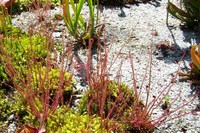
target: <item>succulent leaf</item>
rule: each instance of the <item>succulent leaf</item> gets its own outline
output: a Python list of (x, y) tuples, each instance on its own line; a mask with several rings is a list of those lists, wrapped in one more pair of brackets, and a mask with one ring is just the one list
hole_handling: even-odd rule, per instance
[(199, 70), (200, 70), (200, 53), (199, 49), (200, 47), (200, 43), (197, 47), (197, 45), (192, 46), (191, 50), (190, 51), (191, 56), (192, 60), (192, 61)]
[(195, 28), (195, 27), (200, 25), (200, 0), (180, 0), (180, 2), (183, 6), (183, 9), (178, 7), (169, 1), (168, 4), (168, 5), (167, 9), (169, 13), (178, 19), (179, 19), (184, 22), (189, 26), (191, 26)]
[(181, 9), (177, 7), (177, 6), (170, 2), (169, 1), (167, 9), (170, 14), (171, 14), (178, 19), (183, 20), (181, 21), (185, 21), (190, 23), (194, 20), (190, 19), (190, 15)]

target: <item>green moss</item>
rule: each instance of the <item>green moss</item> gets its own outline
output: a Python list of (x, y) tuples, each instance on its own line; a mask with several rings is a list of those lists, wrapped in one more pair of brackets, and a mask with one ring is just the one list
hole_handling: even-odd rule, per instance
[[(124, 111), (128, 109), (128, 105), (130, 105), (134, 102), (134, 95), (131, 89), (127, 88), (129, 87), (123, 83), (121, 83), (119, 84), (113, 81), (109, 81), (109, 82), (105, 88), (100, 88), (98, 87), (103, 85), (98, 85), (102, 83), (99, 83), (95, 84), (94, 88), (90, 88), (90, 90), (86, 92), (82, 98), (79, 103), (79, 109), (78, 109), (80, 114), (87, 112), (88, 107), (90, 107), (89, 108), (90, 112), (87, 113), (94, 115), (94, 114), (98, 114), (99, 116), (100, 111), (99, 113), (100, 106), (104, 105), (104, 117), (108, 117), (107, 116), (114, 106), (116, 106), (112, 112), (110, 116), (110, 118), (114, 117), (119, 113), (123, 114), (124, 113), (127, 111)], [(106, 94), (105, 98), (106, 97), (105, 99), (101, 99), (104, 96), (100, 94), (103, 94), (105, 90)], [(102, 100), (105, 100), (104, 103), (99, 102), (99, 98)], [(119, 98), (118, 96), (122, 94), (123, 98)], [(124, 106), (123, 103), (126, 103), (127, 105), (127, 106)], [(91, 102), (90, 106), (88, 106), (89, 103), (90, 102)], [(118, 102), (117, 100), (118, 98)]]
[[(6, 89), (2, 89), (1, 87), (0, 94), (0, 111), (1, 109), (0, 114), (0, 131), (5, 132), (7, 131), (9, 123), (14, 121), (18, 121), (19, 119), (20, 123), (23, 123), (24, 120), (22, 119), (23, 117), (28, 115), (28, 114), (22, 105), (20, 104), (17, 92), (13, 93), (12, 91), (8, 92)], [(12, 115), (14, 116), (11, 120), (10, 117)]]
[(20, 61), (19, 64), (26, 61), (25, 58), (26, 58), (31, 55), (29, 54), (34, 54), (35, 58), (37, 59), (41, 58), (45, 58), (47, 55), (47, 49), (48, 45), (46, 39), (46, 38), (39, 36), (36, 35), (36, 36), (31, 37), (24, 34), (19, 33), (18, 37), (13, 35), (13, 37), (5, 38), (3, 43), (6, 49), (6, 51), (10, 53), (10, 54), (17, 62)]
[(6, 74), (2, 65), (0, 63), (0, 82), (1, 80), (0, 84), (0, 88), (4, 87), (3, 86), (2, 82), (3, 83), (8, 83), (9, 81), (8, 75)]
[[(0, 77), (1, 81), (5, 82), (6, 84), (13, 85), (7, 75), (4, 68), (10, 64), (14, 65), (14, 69), (16, 70), (16, 79), (19, 84), (20, 87), (23, 83), (17, 78), (18, 73), (22, 79), (27, 86), (33, 87), (35, 92), (37, 92), (39, 87), (43, 86), (44, 90), (48, 88), (50, 91), (50, 106), (53, 101), (53, 97), (55, 94), (57, 88), (58, 88), (60, 80), (63, 80), (63, 84), (61, 85), (61, 89), (63, 89), (64, 95), (64, 101), (68, 103), (72, 92), (72, 88), (75, 81), (69, 73), (65, 72), (64, 79), (60, 76), (61, 69), (57, 68), (50, 65), (47, 69), (46, 62), (46, 58), (48, 55), (51, 56), (52, 50), (49, 45), (45, 37), (42, 37), (38, 35), (33, 36), (29, 36), (26, 34), (22, 33), (17, 29), (12, 27), (10, 28), (7, 27), (7, 32), (2, 33), (3, 35), (3, 40), (0, 40)], [(0, 98), (1, 121), (0, 123), (4, 123), (12, 113), (19, 118), (21, 124), (23, 125), (24, 123), (32, 125), (36, 125), (36, 127), (39, 127), (39, 123), (38, 118), (32, 115), (28, 112), (29, 106), (26, 102), (23, 95), (16, 91), (14, 91), (13, 96), (14, 100), (9, 98), (4, 98), (8, 95), (5, 93), (9, 90), (4, 89)], [(43, 109), (41, 101), (36, 98), (35, 100), (37, 108), (41, 110)], [(28, 85), (27, 78), (32, 78), (33, 83)], [(47, 76), (49, 78), (44, 78), (47, 71)], [(22, 85), (23, 89), (28, 89), (23, 86)], [(8, 60), (9, 57), (12, 60)], [(24, 108), (26, 105), (27, 109)], [(50, 70), (46, 70), (50, 68)], [(40, 92), (43, 93), (45, 92)]]
[[(41, 84), (42, 83), (43, 87), (44, 85), (44, 89), (48, 89), (47, 88), (51, 91), (51, 96), (54, 96), (56, 89), (60, 88), (59, 87), (59, 84), (60, 80), (63, 80), (62, 89), (64, 92), (65, 102), (69, 102), (70, 96), (71, 96), (73, 87), (76, 81), (75, 80), (70, 73), (65, 72), (64, 77), (63, 79), (60, 79), (60, 75), (61, 71), (60, 69), (55, 69), (51, 68), (51, 69), (46, 76), (49, 77), (45, 79), (45, 75), (47, 71), (47, 68), (43, 66), (44, 67), (42, 67), (38, 69), (33, 70), (32, 74), (33, 78), (33, 87), (36, 92), (37, 90)], [(44, 82), (40, 82), (40, 80), (43, 80)]]
[(63, 106), (56, 110), (56, 112), (48, 119), (46, 127), (46, 131), (49, 133), (86, 133), (90, 132), (91, 133), (105, 133), (107, 132), (105, 128), (102, 127), (102, 123), (100, 119), (100, 118), (93, 116), (85, 115), (87, 114), (80, 115), (74, 112), (70, 109), (68, 109), (64, 106)]
[(2, 35), (4, 35), (3, 39), (0, 43), (0, 56), (1, 54), (0, 61), (0, 80), (8, 83), (9, 82), (7, 74), (5, 72), (3, 65), (7, 65), (6, 64), (8, 57), (12, 57), (11, 58), (16, 70), (20, 72), (22, 72), (27, 66), (27, 61), (28, 61), (33, 57), (34, 57), (36, 61), (44, 61), (47, 55), (48, 47), (48, 43), (46, 40), (46, 38), (36, 35), (31, 37), (23, 33), (21, 33), (19, 29), (8, 26), (6, 29), (7, 32)]
[[(131, 119), (130, 114), (137, 110), (138, 106), (142, 111), (144, 108), (144, 104), (138, 100), (136, 104), (136, 98), (134, 93), (126, 84), (122, 83), (118, 83), (114, 81), (103, 81), (102, 83), (100, 82), (90, 86), (90, 88), (84, 95), (81, 99), (79, 103), (78, 110), (79, 113), (82, 114), (86, 113), (92, 115), (96, 115), (100, 117), (104, 120), (108, 120), (108, 122), (103, 124), (107, 124), (107, 129), (110, 129), (115, 132), (135, 132), (146, 131), (150, 131), (148, 127), (152, 128), (151, 122), (147, 123), (150, 125), (145, 124), (140, 126), (139, 128), (133, 126), (136, 124), (134, 122), (135, 118)], [(102, 108), (103, 106), (103, 110), (101, 110)], [(150, 130), (153, 131), (153, 129)]]
[(12, 104), (10, 104), (9, 99), (10, 98), (6, 97), (4, 90), (0, 90), (0, 108), (1, 112), (0, 117), (0, 121), (4, 121), (8, 119), (7, 118), (12, 114), (12, 107), (11, 109)]

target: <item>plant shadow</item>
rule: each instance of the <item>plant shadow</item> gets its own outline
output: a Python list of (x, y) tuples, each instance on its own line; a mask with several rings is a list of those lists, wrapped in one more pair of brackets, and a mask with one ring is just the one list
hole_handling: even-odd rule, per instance
[(200, 41), (200, 37), (197, 35), (199, 34), (198, 32), (191, 29), (186, 28), (184, 27), (180, 27), (181, 30), (184, 37), (184, 39), (183, 41), (190, 44), (190, 46), (185, 48), (181, 48), (179, 42), (177, 42), (177, 39), (174, 32), (173, 33), (174, 26), (170, 26), (167, 22), (166, 25), (170, 33), (171, 39), (172, 37), (173, 47), (174, 50), (170, 51), (172, 52), (168, 52), (166, 49), (164, 52), (162, 50), (160, 53), (161, 56), (158, 56), (158, 51), (156, 54), (154, 53), (157, 59), (162, 60), (166, 63), (169, 64), (175, 63), (179, 62), (184, 53), (186, 53), (185, 54), (182, 60), (183, 62), (184, 68), (188, 73), (189, 69), (187, 65), (189, 61), (190, 63), (191, 61), (190, 50), (192, 45), (194, 44), (198, 44)]
[[(87, 63), (86, 63), (90, 57), (91, 60), (95, 59), (98, 63), (98, 59), (97, 56), (100, 49), (101, 51), (99, 52), (103, 52), (103, 48), (105, 44), (101, 39), (95, 39), (95, 41), (92, 37), (92, 39), (87, 40), (86, 44), (83, 44), (82, 42), (82, 46), (77, 47), (75, 46), (73, 50), (74, 54), (75, 60), (79, 65), (80, 66), (75, 66), (76, 70), (77, 70), (78, 74), (82, 79), (81, 79), (83, 83), (84, 84), (85, 84), (86, 78), (86, 73), (87, 65), (86, 67)], [(85, 60), (81, 58), (81, 54), (84, 54), (88, 59)], [(92, 67), (94, 67), (92, 63), (91, 66)], [(92, 44), (92, 46), (89, 45)], [(99, 48), (100, 47), (102, 48)]]
[(126, 2), (113, 0), (114, 1), (111, 1), (107, 0), (109, 1), (103, 0), (105, 1), (100, 1), (100, 5), (101, 5), (106, 8), (112, 8), (123, 7), (130, 8), (130, 5), (134, 5), (139, 6), (141, 4), (147, 4), (147, 3), (152, 5), (156, 7), (159, 7), (160, 5), (160, 1), (162, 0), (138, 0)]
[[(174, 45), (175, 52), (173, 52), (168, 55), (167, 55), (160, 59), (165, 61), (164, 62), (168, 64), (177, 63), (180, 61), (182, 61), (182, 65), (181, 69), (184, 69), (184, 73), (190, 73), (191, 68), (187, 65), (191, 62), (190, 50), (192, 45), (197, 44), (200, 42), (200, 37), (197, 35), (199, 34), (198, 31), (196, 31), (187, 27), (180, 26), (180, 28), (184, 37), (183, 41), (190, 44), (190, 46), (185, 48), (181, 48), (179, 44), (176, 39), (175, 35), (173, 31), (174, 27), (167, 24), (166, 24), (171, 36), (173, 43), (173, 47)], [(190, 91), (191, 96), (198, 98), (198, 102), (195, 106), (197, 107), (193, 109), (196, 113), (196, 111), (200, 111), (200, 85), (196, 84), (191, 84), (190, 87), (191, 93)], [(179, 82), (188, 82), (189, 79), (187, 78), (183, 78), (179, 79)]]
[(104, 9), (113, 9), (120, 8), (120, 13), (117, 15), (120, 17), (126, 17), (126, 14), (124, 10), (122, 9), (127, 8), (129, 9), (132, 5), (139, 6), (142, 4), (150, 4), (156, 7), (160, 7), (161, 6), (160, 1), (162, 0), (140, 0), (138, 1), (129, 2), (125, 3), (120, 1), (121, 2), (112, 1), (104, 2), (100, 2), (100, 4), (99, 9), (102, 13)]

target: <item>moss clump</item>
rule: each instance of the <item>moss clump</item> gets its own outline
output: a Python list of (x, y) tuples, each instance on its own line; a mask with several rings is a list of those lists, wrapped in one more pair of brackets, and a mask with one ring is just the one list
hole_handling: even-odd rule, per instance
[(102, 127), (102, 123), (100, 119), (100, 118), (94, 116), (90, 116), (86, 114), (83, 114), (81, 115), (74, 112), (70, 109), (68, 109), (64, 106), (62, 106), (57, 109), (53, 115), (51, 115), (47, 121), (46, 130), (49, 133), (65, 133), (63, 132), (70, 133), (77, 132), (77, 133), (81, 132), (86, 133), (90, 132), (91, 133), (105, 133), (107, 132), (105, 128)]
[[(101, 83), (97, 83), (89, 90), (84, 95), (80, 101), (79, 106), (79, 111), (81, 114), (85, 112), (87, 112), (92, 115), (101, 113), (99, 111), (101, 105), (105, 106), (104, 107), (104, 117), (108, 117), (107, 116), (111, 110), (113, 110), (110, 116), (110, 117), (114, 117), (119, 113), (124, 113), (125, 110), (127, 110), (128, 106), (132, 104), (134, 101), (134, 95), (131, 89), (127, 88), (129, 87), (123, 83), (119, 84), (113, 81), (109, 81), (109, 83), (105, 86), (104, 87), (106, 88), (99, 88)], [(105, 95), (106, 98), (100, 100), (104, 100), (104, 103), (100, 103), (100, 102), (99, 98), (103, 98), (104, 96)], [(112, 106), (116, 106), (115, 109), (111, 109), (114, 107)], [(128, 105), (123, 105), (123, 103), (125, 103)], [(91, 104), (88, 103), (92, 102), (91, 103)], [(90, 106), (87, 105), (89, 104)], [(89, 110), (89, 112), (87, 111)], [(104, 92), (104, 95), (103, 94)], [(89, 106), (89, 109), (88, 108)]]

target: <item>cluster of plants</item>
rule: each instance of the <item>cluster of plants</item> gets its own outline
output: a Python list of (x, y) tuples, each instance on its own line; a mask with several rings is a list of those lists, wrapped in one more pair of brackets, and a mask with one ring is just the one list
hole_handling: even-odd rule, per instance
[[(92, 38), (96, 40), (102, 35), (105, 25), (103, 24), (98, 24), (99, 22), (99, 1), (95, 2), (92, 0), (86, 0), (88, 1), (82, 0), (76, 1), (76, 4), (74, 0), (63, 0), (63, 18), (67, 28), (69, 32), (74, 38), (76, 42), (76, 47), (88, 46), (89, 38)], [(88, 5), (89, 16), (84, 17), (83, 13), (82, 15), (83, 6), (86, 2)], [(95, 6), (97, 3), (97, 8), (95, 8)]]
[[(1, 14), (0, 25), (1, 30), (2, 28), (0, 45), (1, 45), (0, 55), (1, 55), (0, 61), (1, 71), (1, 105), (4, 104), (1, 108), (2, 112), (1, 116), (3, 121), (7, 119), (7, 115), (14, 114), (16, 118), (18, 116), (23, 119), (26, 115), (30, 114), (37, 118), (41, 120), (39, 128), (40, 126), (41, 130), (45, 121), (46, 122), (49, 115), (53, 113), (60, 104), (67, 104), (70, 100), (70, 96), (72, 92), (72, 88), (74, 81), (71, 75), (66, 71), (67, 67), (62, 63), (57, 63), (56, 59), (58, 54), (52, 46), (52, 42), (50, 42), (48, 36), (42, 36), (45, 34), (36, 34), (32, 35), (28, 33), (23, 33), (18, 29), (11, 26), (10, 20), (5, 19), (5, 14)], [(22, 105), (17, 107), (19, 108), (23, 105), (25, 113), (20, 113), (20, 111), (11, 105), (8, 104), (8, 100), (11, 100), (11, 98), (6, 98), (6, 93), (8, 93), (8, 89), (15, 89), (9, 94), (13, 97), (13, 101), (17, 100), (18, 103), (13, 105)], [(59, 64), (63, 67), (58, 67)], [(59, 56), (63, 56), (61, 53)], [(2, 10), (3, 13), (5, 12)]]
[[(94, 30), (95, 24), (95, 20), (94, 5), (92, 1), (93, 0), (88, 0), (87, 3), (88, 3), (89, 11), (90, 16), (88, 22), (85, 20), (81, 14), (82, 9), (85, 2), (85, 0), (79, 0), (77, 4), (75, 4), (73, 0), (64, 0), (63, 5), (63, 7), (64, 21), (67, 27), (67, 28), (72, 36), (74, 36), (76, 40), (83, 42), (81, 41), (86, 40), (94, 35), (95, 29)], [(72, 8), (74, 16), (71, 15), (70, 11), (70, 7)], [(98, 20), (97, 21), (98, 23)]]
[[(169, 83), (166, 87), (161, 88), (161, 92), (157, 96), (150, 94), (151, 84), (151, 76), (152, 46), (150, 49), (150, 54), (149, 63), (146, 70), (146, 73), (140, 87), (139, 86), (134, 76), (134, 71), (133, 59), (131, 55), (129, 56), (130, 62), (130, 66), (132, 69), (132, 79), (133, 83), (132, 86), (128, 86), (122, 82), (121, 78), (122, 72), (122, 61), (120, 65), (119, 64), (119, 69), (115, 78), (111, 80), (109, 75), (112, 67), (119, 55), (115, 58), (113, 57), (109, 66), (108, 63), (109, 49), (104, 48), (105, 52), (103, 54), (99, 52), (97, 59), (98, 61), (95, 67), (91, 64), (95, 64), (90, 56), (92, 52), (91, 50), (92, 44), (90, 44), (87, 61), (85, 64), (79, 63), (77, 64), (85, 70), (83, 77), (85, 77), (85, 81), (88, 85), (89, 89), (84, 95), (81, 100), (79, 104), (79, 110), (78, 110), (81, 114), (86, 112), (90, 115), (97, 115), (104, 120), (103, 124), (105, 128), (106, 126), (108, 131), (121, 132), (154, 132), (155, 127), (159, 126), (167, 122), (188, 114), (193, 113), (193, 111), (189, 112), (183, 112), (177, 115), (176, 112), (177, 112), (186, 106), (194, 100), (198, 95), (196, 95), (188, 101), (176, 107), (173, 106), (180, 97), (180, 95), (174, 98), (170, 98), (169, 95), (171, 88), (176, 81), (176, 77), (178, 73), (176, 75)], [(155, 112), (154, 111), (159, 108), (163, 108), (163, 113), (159, 115), (155, 118), (152, 117)], [(141, 92), (144, 88), (146, 90), (146, 94), (145, 101), (141, 96)], [(100, 51), (102, 51), (101, 47), (98, 47)], [(148, 82), (145, 87), (146, 80)], [(77, 62), (80, 62), (77, 57)], [(83, 73), (81, 71), (80, 75)], [(175, 116), (172, 115), (176, 114)]]
[[(2, 5), (0, 17), (0, 77), (1, 81), (0, 90), (1, 98), (0, 96), (1, 121), (7, 121), (9, 116), (13, 113), (19, 123), (16, 131), (21, 133), (64, 132), (146, 132), (150, 133), (154, 131), (156, 126), (159, 126), (167, 122), (188, 114), (193, 112), (186, 112), (173, 116), (177, 112), (189, 104), (195, 99), (197, 95), (193, 96), (190, 101), (185, 102), (177, 107), (172, 107), (180, 95), (170, 100), (169, 95), (172, 85), (176, 82), (173, 78), (167, 87), (162, 88), (161, 92), (156, 96), (150, 94), (151, 84), (151, 80), (152, 46), (150, 49), (150, 56), (142, 84), (138, 89), (134, 72), (133, 57), (129, 55), (130, 63), (132, 70), (132, 76), (133, 85), (129, 86), (122, 82), (122, 61), (120, 64), (115, 78), (111, 80), (109, 73), (120, 54), (112, 58), (111, 62), (108, 61), (109, 57), (109, 49), (101, 45), (100, 41), (100, 37), (103, 31), (104, 25), (98, 25), (98, 9), (95, 14), (95, 3), (100, 3), (97, 1), (87, 0), (89, 11), (89, 16), (87, 21), (81, 14), (82, 9), (85, 1), (81, 0), (75, 2), (72, 0), (63, 0), (63, 15), (64, 21), (69, 32), (79, 44), (84, 45), (87, 43), (88, 46), (86, 63), (73, 53), (74, 45), (62, 43), (59, 46), (52, 42), (51, 33), (45, 33), (37, 32), (33, 34), (28, 32), (23, 34), (18, 28), (13, 28), (8, 15)], [(74, 67), (88, 87), (75, 109), (73, 107), (75, 94), (76, 82), (73, 76), (73, 71)], [(190, 77), (199, 77), (200, 65), (198, 49), (200, 46), (193, 46), (191, 50), (191, 54), (193, 61)], [(162, 107), (164, 112), (155, 118), (152, 117), (155, 110)], [(94, 45), (96, 45), (97, 57), (95, 64), (92, 57)], [(29, 6), (40, 8), (44, 7), (34, 6), (34, 2), (40, 2), (41, 6), (43, 1), (32, 1)], [(142, 88), (146, 90), (146, 96), (144, 100), (141, 96)], [(149, 83), (145, 87), (145, 80)], [(9, 90), (9, 94), (13, 99), (7, 96)], [(13, 104), (9, 105), (11, 99)]]

